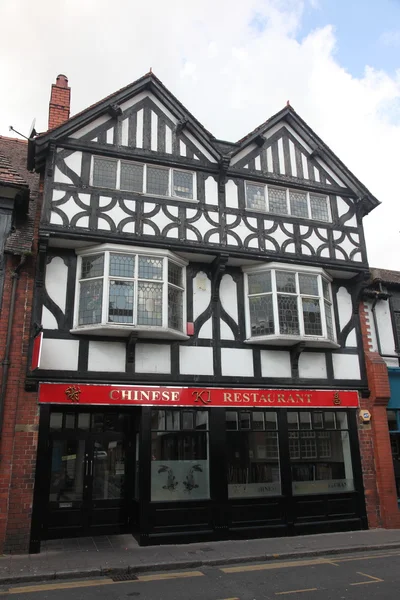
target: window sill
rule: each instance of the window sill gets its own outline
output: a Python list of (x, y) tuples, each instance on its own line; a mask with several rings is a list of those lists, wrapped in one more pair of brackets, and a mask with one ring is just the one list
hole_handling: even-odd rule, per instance
[(333, 220), (326, 221), (322, 220), (314, 219), (310, 217), (305, 217), (294, 215), (287, 213), (276, 213), (268, 211), (261, 209), (251, 208), (246, 206), (245, 208), (246, 212), (260, 214), (264, 214), (267, 218), (272, 219), (276, 217), (284, 217), (292, 219), (298, 219), (304, 221), (311, 221), (314, 223), (321, 225), (325, 224), (326, 225), (332, 224)]
[(144, 198), (148, 198), (163, 199), (175, 201), (180, 202), (187, 202), (195, 204), (196, 204), (200, 203), (198, 199), (179, 197), (180, 196), (175, 196), (159, 195), (140, 192), (134, 192), (136, 193)]
[(264, 345), (289, 346), (301, 343), (305, 343), (306, 347), (329, 348), (334, 349), (340, 348), (340, 345), (333, 341), (326, 338), (322, 338), (309, 336), (295, 336), (273, 335), (269, 335), (267, 336), (263, 336), (251, 337), (245, 340), (245, 343), (249, 344)]
[(132, 333), (136, 333), (139, 338), (170, 339), (186, 340), (190, 337), (180, 331), (169, 328), (145, 326), (116, 325), (106, 324), (97, 324), (93, 325), (79, 326), (70, 330), (70, 334), (81, 335), (106, 336), (109, 337), (127, 337)]

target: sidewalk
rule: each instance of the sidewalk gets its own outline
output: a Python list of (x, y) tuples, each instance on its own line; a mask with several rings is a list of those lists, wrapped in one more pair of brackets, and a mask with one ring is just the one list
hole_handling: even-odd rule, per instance
[(318, 555), (400, 548), (400, 530), (371, 530), (363, 531), (253, 540), (212, 542), (181, 545), (139, 547), (136, 541), (129, 535), (61, 540), (45, 542), (41, 553), (33, 555), (9, 555), (0, 557), (0, 584), (85, 577), (97, 577), (110, 574), (135, 573), (150, 571), (159, 571), (194, 568), (217, 565), (291, 558), (310, 557)]

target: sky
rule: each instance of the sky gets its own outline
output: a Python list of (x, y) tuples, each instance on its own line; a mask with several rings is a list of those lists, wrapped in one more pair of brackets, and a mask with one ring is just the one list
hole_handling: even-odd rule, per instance
[(370, 266), (400, 270), (400, 188), (397, 184), (400, 162), (400, 0), (201, 0), (153, 0), (149, 2), (125, 0), (0, 0), (0, 135), (13, 135), (9, 126), (28, 136), (34, 117), (37, 131), (46, 131), (50, 88), (59, 73), (67, 75), (71, 89), (71, 115), (149, 72), (150, 68), (200, 122), (219, 139), (237, 141), (284, 106), (289, 99), (290, 104), (382, 204), (363, 220)]

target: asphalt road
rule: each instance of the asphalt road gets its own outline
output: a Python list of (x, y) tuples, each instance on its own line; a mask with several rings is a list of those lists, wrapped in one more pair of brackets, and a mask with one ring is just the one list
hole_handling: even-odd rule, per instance
[(142, 600), (277, 600), (285, 598), (307, 600), (397, 600), (400, 596), (400, 550), (392, 550), (373, 553), (365, 552), (352, 555), (318, 557), (309, 559), (246, 564), (223, 567), (203, 567), (193, 571), (138, 574), (136, 580), (121, 582), (106, 578), (94, 580), (70, 580), (37, 584), (0, 587), (0, 599), (7, 598), (14, 600), (125, 600), (135, 599)]

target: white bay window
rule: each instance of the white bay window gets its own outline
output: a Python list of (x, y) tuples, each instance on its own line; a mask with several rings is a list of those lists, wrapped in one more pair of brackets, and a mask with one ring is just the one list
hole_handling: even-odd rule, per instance
[(299, 269), (289, 265), (280, 265), (272, 263), (267, 266), (260, 266), (245, 268), (247, 340), (252, 343), (293, 344), (303, 340), (311, 345), (337, 346), (335, 337), (330, 278), (322, 269), (317, 268)]
[(108, 335), (117, 334), (128, 335), (134, 329), (148, 337), (186, 337), (185, 290), (185, 262), (179, 257), (166, 250), (158, 250), (107, 245), (102, 245), (86, 250), (78, 251), (78, 267), (74, 327), (73, 332), (88, 332)]

